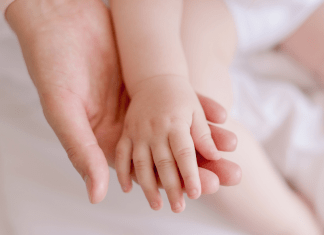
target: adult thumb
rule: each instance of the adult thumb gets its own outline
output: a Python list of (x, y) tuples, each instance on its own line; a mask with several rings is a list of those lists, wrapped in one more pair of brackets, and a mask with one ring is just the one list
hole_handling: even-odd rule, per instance
[(85, 181), (90, 202), (95, 204), (103, 200), (107, 192), (109, 179), (109, 168), (104, 154), (102, 150), (99, 146), (88, 119), (85, 108), (81, 101), (72, 95), (61, 95), (41, 95), (41, 101), (44, 114), (48, 122), (58, 137), (68, 156), (74, 167)]

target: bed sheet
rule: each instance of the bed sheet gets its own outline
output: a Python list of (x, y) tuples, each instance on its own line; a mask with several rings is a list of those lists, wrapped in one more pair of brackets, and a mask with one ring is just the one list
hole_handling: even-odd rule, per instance
[(234, 18), (238, 35), (238, 48), (237, 52), (241, 54), (251, 54), (263, 50), (271, 48), (290, 35), (323, 3), (323, 0), (225, 0), (230, 11)]

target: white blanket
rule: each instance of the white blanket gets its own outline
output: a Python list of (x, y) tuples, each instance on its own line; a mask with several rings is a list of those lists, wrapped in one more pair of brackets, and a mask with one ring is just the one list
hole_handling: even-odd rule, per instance
[(324, 118), (324, 88), (315, 83), (310, 74), (289, 57), (281, 53), (273, 51), (267, 51), (252, 55), (242, 60), (237, 60), (233, 65), (232, 76), (235, 98), (234, 107), (232, 111), (232, 116), (242, 123), (246, 128), (250, 130), (257, 140), (261, 142), (270, 158), (285, 178), (312, 203), (324, 227), (324, 134), (323, 130)]

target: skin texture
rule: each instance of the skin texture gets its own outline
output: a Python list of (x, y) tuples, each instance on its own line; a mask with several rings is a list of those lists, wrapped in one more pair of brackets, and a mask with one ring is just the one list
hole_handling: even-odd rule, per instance
[[(154, 164), (156, 167), (173, 211), (180, 212), (184, 210), (185, 203), (181, 187), (179, 172), (184, 182), (188, 197), (192, 199), (198, 199), (201, 193), (201, 187), (195, 151), (196, 148), (207, 160), (220, 160), (220, 155), (214, 143), (205, 115), (190, 81), (190, 76), (181, 36), (182, 17), (184, 9), (184, 0), (143, 0), (139, 1), (127, 0), (112, 0), (111, 7), (125, 83), (131, 98), (131, 102), (127, 112), (122, 136), (117, 146), (116, 169), (120, 184), (127, 190), (131, 182), (130, 173), (131, 160), (133, 161), (139, 182), (148, 201), (154, 204), (155, 209), (159, 209), (162, 201), (154, 175)], [(204, 80), (203, 75), (200, 80)]]
[[(255, 139), (242, 125), (229, 116), (224, 126), (236, 134), (239, 141), (235, 152), (222, 153), (223, 157), (235, 162), (242, 168), (243, 176), (240, 184), (234, 187), (221, 187), (217, 193), (202, 196), (200, 201), (205, 202), (207, 207), (215, 210), (234, 224), (240, 227), (249, 234), (321, 234), (320, 230), (309, 209), (295, 194), (276, 170), (260, 144)], [(186, 0), (184, 7), (182, 37), (191, 76), (195, 89), (202, 94), (212, 98), (220, 104), (227, 110), (231, 110), (233, 94), (228, 66), (232, 60), (237, 39), (234, 21), (224, 2), (212, 0)]]
[[(19, 38), (29, 71), (40, 95), (45, 115), (65, 148), (73, 164), (82, 177), (89, 174), (88, 185), (91, 202), (98, 202), (104, 198), (108, 185), (109, 175), (107, 163), (114, 168), (114, 148), (119, 138), (128, 101), (120, 77), (116, 76), (119, 72), (109, 15), (100, 1), (67, 1), (49, 1), (18, 0), (8, 8), (7, 19)], [(229, 117), (224, 126), (235, 132), (240, 140), (235, 153), (222, 153), (225, 157), (234, 161), (242, 167), (244, 175), (240, 184), (235, 187), (221, 187), (217, 193), (203, 196), (208, 200), (208, 207), (215, 209), (251, 234), (320, 234), (307, 208), (294, 194), (275, 170), (258, 144), (248, 132)], [(199, 79), (202, 69), (210, 79), (201, 85), (199, 91), (210, 96), (229, 110), (231, 92), (227, 77), (218, 74), (227, 74), (226, 67), (214, 63), (220, 61), (205, 47), (190, 47), (191, 43), (198, 45), (200, 40), (205, 39), (204, 45), (221, 47), (225, 58), (230, 58), (225, 46), (231, 39), (225, 30), (233, 31), (233, 24), (224, 23), (224, 18), (231, 21), (227, 11), (223, 8), (219, 8), (220, 1), (193, 1), (187, 1), (188, 24), (184, 28), (183, 33), (189, 41), (184, 44), (189, 58), (198, 57), (200, 63), (190, 60), (191, 73)], [(211, 193), (217, 191), (219, 183), (232, 185), (238, 183), (241, 178), (240, 168), (232, 162), (222, 159), (218, 161), (207, 161), (198, 155), (198, 165), (206, 168), (198, 168), (203, 192)], [(212, 136), (219, 150), (234, 150), (237, 142), (234, 135), (218, 128), (211, 127)], [(221, 122), (225, 120), (225, 112), (214, 102), (200, 96), (200, 100), (208, 121)], [(207, 89), (216, 86), (218, 91)], [(221, 78), (215, 81), (215, 73)]]
[[(78, 1), (29, 1), (17, 0), (7, 8), (6, 17), (8, 22), (17, 35), (19, 40), (30, 76), (37, 89), (46, 119), (53, 129), (61, 142), (75, 168), (86, 182), (91, 203), (99, 203), (105, 196), (108, 188), (109, 174), (109, 166), (115, 168), (115, 151), (117, 142), (121, 135), (126, 111), (129, 104), (129, 98), (122, 82), (109, 11), (100, 0)], [(236, 164), (224, 159), (217, 161), (208, 161), (197, 155), (198, 166), (203, 162), (204, 168), (198, 168), (202, 194), (215, 193), (220, 185), (233, 185), (238, 184), (241, 178), (240, 167)], [(223, 123), (226, 118), (226, 112), (220, 105), (205, 97), (199, 96), (202, 106), (209, 121), (216, 123)], [(234, 151), (238, 140), (234, 134), (218, 127), (211, 127), (212, 136), (220, 136), (216, 133), (222, 134), (223, 138), (214, 138), (216, 145), (220, 151)], [(133, 180), (137, 182), (135, 173), (132, 166), (131, 173)], [(157, 176), (158, 186), (161, 187), (161, 182)]]

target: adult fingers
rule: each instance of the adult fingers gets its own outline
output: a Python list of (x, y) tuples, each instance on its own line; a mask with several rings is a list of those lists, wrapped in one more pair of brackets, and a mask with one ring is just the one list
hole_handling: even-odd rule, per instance
[(222, 158), (219, 160), (215, 161), (206, 159), (200, 155), (197, 154), (197, 159), (199, 167), (201, 167), (212, 172), (218, 176), (220, 183), (220, 185), (225, 186), (233, 186), (239, 184), (241, 180), (242, 174), (242, 172), (240, 166), (235, 163), (228, 160)]
[(201, 193), (204, 194), (212, 194), (217, 192), (219, 188), (220, 184), (220, 181), (218, 176), (214, 173), (209, 170), (206, 169), (201, 167), (198, 167), (200, 179), (201, 181)]
[[(200, 181), (201, 179), (201, 194), (210, 194), (215, 193), (219, 189), (219, 185), (226, 186), (233, 186), (239, 184), (241, 180), (242, 176), (242, 171), (239, 165), (226, 159), (222, 158), (216, 161), (212, 160), (208, 160), (203, 157), (197, 152), (197, 159)], [(157, 183), (159, 188), (163, 188), (160, 180), (156, 173)], [(134, 181), (137, 182), (136, 177), (133, 172), (131, 174)], [(185, 190), (184, 183), (182, 185), (183, 190)]]
[[(214, 173), (204, 168), (198, 167), (199, 176), (201, 184), (201, 194), (212, 194), (217, 192), (219, 188), (220, 184), (218, 176)], [(182, 189), (183, 192), (187, 192), (184, 182), (182, 178), (180, 178)]]
[(237, 143), (237, 138), (235, 134), (222, 128), (215, 126), (213, 123), (224, 123), (226, 120), (227, 116), (226, 111), (223, 107), (213, 100), (207, 97), (197, 94), (197, 95), (205, 113), (206, 119), (212, 123), (208, 123), (211, 130), (212, 137), (219, 151), (233, 151), (236, 149)]
[(197, 93), (198, 98), (203, 109), (205, 113), (206, 117), (207, 120), (211, 122), (221, 124), (225, 122), (227, 117), (227, 113), (225, 109), (219, 104), (215, 101), (207, 97)]
[(98, 144), (89, 122), (85, 109), (81, 101), (71, 94), (61, 93), (56, 93), (55, 95), (43, 94), (40, 97), (43, 108), (43, 111), (47, 120), (55, 132), (67, 153), (70, 160), (83, 179), (85, 180), (90, 202), (93, 203), (98, 203), (103, 200), (107, 192), (109, 177), (109, 168), (104, 154)]
[(209, 127), (211, 132), (211, 136), (216, 145), (218, 150), (221, 151), (230, 152), (235, 151), (238, 142), (237, 137), (233, 132), (229, 131), (212, 124), (209, 124)]

